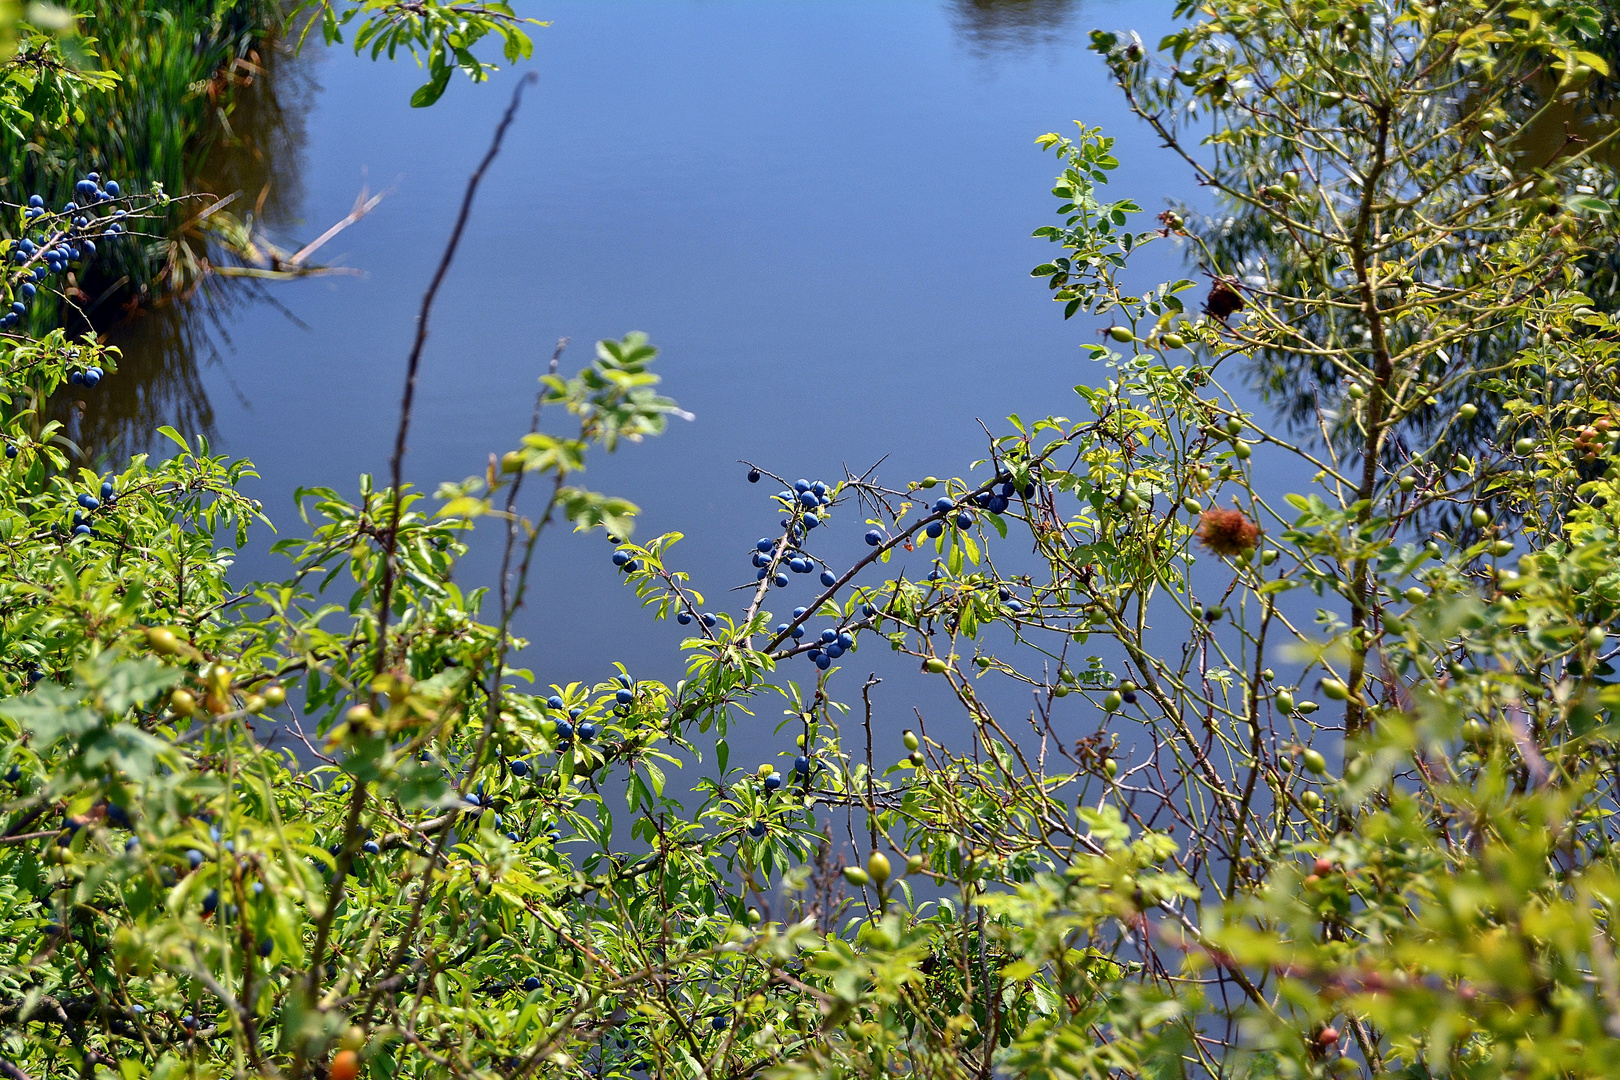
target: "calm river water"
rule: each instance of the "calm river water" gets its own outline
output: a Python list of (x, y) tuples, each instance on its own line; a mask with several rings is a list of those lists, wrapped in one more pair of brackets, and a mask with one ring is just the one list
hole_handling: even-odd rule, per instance
[[(722, 611), (729, 587), (751, 581), (750, 544), (776, 522), (764, 489), (744, 483), (743, 457), (790, 476), (831, 477), (882, 459), (887, 480), (963, 474), (1007, 415), (1077, 414), (1072, 385), (1102, 377), (1077, 347), (1098, 329), (1082, 317), (1067, 323), (1028, 270), (1053, 252), (1029, 233), (1052, 220), (1054, 159), (1032, 143), (1040, 133), (1097, 123), (1119, 139), (1115, 189), (1150, 211), (1195, 193), (1188, 172), (1128, 115), (1085, 39), (1092, 28), (1135, 29), (1151, 44), (1169, 29), (1169, 3), (1022, 2), (549, 2), (519, 7), (554, 24), (535, 31), (535, 85), (484, 188), (434, 317), (406, 469), (426, 488), (482, 471), (489, 454), (513, 447), (526, 426), (537, 377), (560, 336), (573, 339), (562, 368), (584, 364), (596, 339), (644, 329), (660, 348), (664, 389), (697, 417), (660, 439), (593, 460), (585, 481), (641, 505), (640, 538), (675, 529), (687, 535), (673, 557)], [(414, 316), (470, 171), (484, 150), (515, 78), (505, 71), (481, 88), (459, 82), (430, 110), (407, 107), (420, 75), (408, 61), (374, 63), (316, 47), (279, 77), (286, 120), (270, 170), (278, 196), (272, 231), (296, 247), (347, 212), (363, 184), (395, 190), (324, 254), (365, 274), (270, 286), (267, 301), (188, 309), (178, 338), (172, 320), (146, 319), (124, 334), (130, 364), (183, 369), (180, 392), (133, 405), (144, 423), (208, 428), (220, 450), (255, 460), (263, 477), (251, 486), (286, 534), (302, 528), (290, 499), (298, 484), (353, 492), (360, 472), (385, 473)], [(680, 677), (679, 628), (648, 619), (609, 563), (606, 542), (559, 532), (545, 543), (537, 591), (518, 626), (535, 643), (524, 658), (542, 682), (605, 676), (614, 657), (646, 676)], [(285, 568), (261, 535), (241, 560), (239, 579), (280, 577)], [(1180, 275), (1180, 252), (1162, 243), (1141, 263), (1144, 279)], [(491, 581), (495, 527), (462, 571), (466, 584)], [(857, 553), (863, 528), (847, 513), (824, 542)], [(813, 578), (799, 577), (778, 603), (783, 610), (808, 598)], [(890, 662), (861, 649), (857, 676)]]

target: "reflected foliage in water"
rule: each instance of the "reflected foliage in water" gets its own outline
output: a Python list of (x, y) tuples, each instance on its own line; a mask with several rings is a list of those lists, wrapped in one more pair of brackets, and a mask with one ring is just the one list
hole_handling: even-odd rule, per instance
[(985, 55), (998, 52), (1031, 50), (1047, 44), (1070, 39), (1077, 26), (1077, 17), (1083, 5), (1077, 0), (951, 0), (948, 8), (953, 28), (975, 53)]
[[(1506, 170), (1500, 177), (1483, 170), (1477, 182), (1460, 186), (1456, 199), (1511, 200), (1514, 183), (1539, 180), (1536, 198), (1549, 231), (1571, 233), (1612, 228), (1604, 217), (1579, 218), (1570, 212), (1581, 199), (1594, 195), (1613, 201), (1616, 192), (1615, 167), (1620, 160), (1612, 149), (1572, 164), (1572, 157), (1613, 135), (1614, 80), (1597, 77), (1573, 95), (1544, 78), (1523, 84), (1492, 130), (1474, 132), (1480, 150), (1496, 151)], [(1292, 296), (1334, 280), (1321, 263), (1319, 249), (1277, 229), (1265, 211), (1217, 193), (1217, 212), (1208, 216), (1182, 211), (1204, 248), (1188, 247), (1197, 269), (1219, 266), (1251, 286)], [(1444, 367), (1472, 369), (1477, 378), (1455, 384), (1408, 417), (1388, 447), (1397, 458), (1446, 430), (1442, 455), (1476, 454), (1497, 429), (1502, 404), (1478, 378), (1534, 343), (1534, 335), (1520, 323), (1501, 323), (1434, 358), (1430, 377)], [(1324, 422), (1331, 438), (1354, 441), (1355, 433), (1338, 423), (1334, 403), (1344, 376), (1323, 356), (1305, 357), (1297, 349), (1258, 349), (1248, 356), (1248, 378), (1254, 390), (1287, 419), (1293, 432), (1321, 445)], [(1421, 252), (1399, 242), (1381, 252), (1385, 260), (1423, 262), (1425, 274), (1404, 289), (1477, 287), (1478, 257), (1500, 243), (1506, 231), (1474, 230), (1457, 233), (1451, 243)], [(1233, 188), (1252, 192), (1277, 181), (1283, 170), (1280, 142), (1260, 140), (1249, 146), (1223, 148), (1218, 171)], [(1620, 309), (1620, 259), (1610, 246), (1607, 256), (1590, 255), (1580, 260), (1580, 271), (1570, 282), (1605, 312)], [(1349, 307), (1330, 321), (1307, 315), (1303, 324), (1316, 341), (1371, 339), (1366, 320)], [(1391, 343), (1397, 353), (1419, 345), (1431, 328), (1414, 319), (1390, 328)], [(1458, 147), (1444, 142), (1410, 151), (1414, 174), (1422, 173)], [(1467, 401), (1480, 409), (1471, 422), (1459, 419), (1458, 408)], [(1466, 97), (1457, 103), (1457, 116), (1466, 116), (1475, 107)], [(1620, 48), (1610, 48), (1610, 56), (1620, 63)]]
[[(167, 295), (149, 283), (132, 289), (130, 277), (103, 273), (86, 283), (88, 323), (122, 350), (119, 372), (96, 389), (56, 403), (56, 416), (67, 421), (70, 437), (90, 456), (118, 455), (151, 448), (153, 417), (160, 417), (187, 435), (215, 435), (214, 412), (199, 374), (201, 364), (221, 361), (233, 348), (227, 328), (244, 305), (275, 301), (268, 286), (252, 279), (219, 277), (206, 272), (207, 264), (219, 261), (217, 238), (197, 218), (215, 199), (192, 200), (170, 240), (150, 244), (145, 252), (164, 280), (187, 283), (180, 291)], [(228, 115), (218, 121), (219, 129), (201, 138), (186, 190), (234, 200), (227, 207), (243, 223), (273, 230), (291, 224), (304, 199), (301, 178), (306, 118), (318, 88), (310, 69), (315, 50), (297, 56), (279, 45), (259, 52), (252, 73), (236, 82)], [(87, 327), (82, 318), (67, 322), (76, 333)]]

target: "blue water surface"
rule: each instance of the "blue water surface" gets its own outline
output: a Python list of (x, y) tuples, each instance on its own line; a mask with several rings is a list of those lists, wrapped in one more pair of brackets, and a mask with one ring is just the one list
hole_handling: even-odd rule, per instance
[[(769, 485), (748, 486), (740, 458), (790, 476), (833, 478), (884, 459), (878, 475), (895, 486), (926, 474), (963, 475), (1008, 415), (1081, 414), (1072, 386), (1104, 377), (1080, 350), (1099, 330), (1096, 319), (1065, 320), (1029, 270), (1055, 252), (1030, 232), (1053, 221), (1055, 159), (1034, 144), (1040, 133), (1098, 124), (1119, 140), (1111, 196), (1134, 198), (1152, 215), (1170, 200), (1199, 200), (1189, 170), (1130, 115), (1086, 39), (1092, 27), (1139, 31), (1152, 44), (1170, 28), (1170, 3), (678, 2), (545, 2), (520, 8), (553, 24), (534, 33), (538, 79), (480, 193), (461, 250), (434, 311), (405, 472), (425, 488), (483, 472), (490, 455), (515, 447), (528, 422), (536, 381), (560, 337), (572, 338), (562, 369), (583, 365), (596, 339), (642, 329), (662, 350), (663, 388), (695, 416), (659, 438), (592, 461), (582, 482), (640, 505), (639, 539), (674, 530), (688, 537), (671, 555), (717, 611), (742, 609), (730, 587), (752, 582), (752, 541), (775, 528)], [(290, 241), (310, 238), (348, 211), (362, 185), (393, 188), (380, 207), (321, 253), (365, 274), (272, 286), (276, 304), (244, 305), (228, 316), (218, 362), (202, 368), (220, 449), (255, 460), (264, 477), (251, 488), (286, 534), (302, 529), (290, 504), (295, 486), (325, 484), (353, 494), (358, 473), (385, 474), (416, 311), (466, 184), (516, 80), (511, 70), (478, 87), (459, 80), (435, 107), (411, 110), (407, 98), (423, 76), (409, 61), (373, 63), (336, 50), (303, 61), (315, 84), (300, 157), (277, 164), (302, 193), (296, 213), (273, 227)], [(680, 677), (679, 628), (649, 619), (609, 563), (606, 541), (559, 531), (542, 545), (534, 592), (516, 627), (534, 643), (521, 659), (543, 683), (606, 678), (612, 658), (649, 677)], [(840, 514), (816, 549), (830, 561), (862, 554), (860, 514)], [(1146, 251), (1134, 271), (1142, 282), (1183, 275), (1182, 252), (1166, 242)], [(495, 524), (459, 574), (467, 586), (493, 581)], [(244, 555), (237, 578), (279, 578), (286, 569), (258, 540)], [(772, 601), (781, 612), (813, 596), (814, 576), (799, 576)], [(895, 732), (913, 703), (941, 703), (928, 690), (894, 690)], [(846, 657), (860, 672), (895, 666), (881, 646)]]

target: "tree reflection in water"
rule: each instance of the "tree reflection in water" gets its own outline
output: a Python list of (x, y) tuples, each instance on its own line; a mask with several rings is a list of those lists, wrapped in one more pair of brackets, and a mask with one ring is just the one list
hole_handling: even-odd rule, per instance
[(1031, 50), (1044, 44), (1067, 39), (1075, 32), (1077, 15), (1083, 6), (1077, 0), (951, 0), (949, 11), (953, 28), (975, 54), (984, 55), (996, 52)]
[[(89, 461), (111, 460), (153, 448), (156, 426), (167, 423), (187, 435), (214, 435), (216, 417), (199, 373), (203, 363), (221, 363), (233, 347), (227, 330), (240, 308), (257, 303), (275, 303), (275, 283), (207, 273), (209, 263), (230, 262), (217, 236), (190, 225), (151, 252), (163, 269), (156, 283), (137, 285), (115, 271), (81, 281), (88, 319), (74, 316), (65, 324), (73, 336), (92, 329), (123, 350), (117, 374), (92, 391), (66, 385), (51, 403), (51, 415), (67, 424), (67, 434)], [(291, 223), (303, 200), (301, 179), (305, 141), (305, 121), (319, 88), (312, 70), (321, 49), (307, 49), (296, 56), (286, 44), (267, 44), (255, 58), (259, 63), (236, 80), (227, 120), (207, 136), (188, 172), (187, 192), (234, 199), (228, 210), (272, 234)], [(179, 217), (183, 222), (211, 204), (212, 199), (197, 199)]]

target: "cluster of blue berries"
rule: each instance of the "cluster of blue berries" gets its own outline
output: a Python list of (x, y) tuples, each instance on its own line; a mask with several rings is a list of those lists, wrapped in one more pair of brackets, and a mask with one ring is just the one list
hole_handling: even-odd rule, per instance
[[(854, 646), (856, 640), (853, 632), (847, 629), (825, 628), (804, 655), (821, 670), (827, 670), (833, 662)], [(806, 630), (800, 622), (809, 609), (801, 606), (792, 611), (792, 621), (777, 624), (774, 631), (778, 635), (790, 635), (795, 642), (802, 640)], [(875, 614), (876, 608), (868, 602), (863, 607), (863, 613), (869, 618)]]
[[(633, 573), (641, 568), (641, 564), (628, 549), (616, 549), (612, 556), (612, 564), (627, 573)], [(617, 537), (610, 534), (607, 538), (611, 544), (618, 545), (622, 541)]]
[[(105, 219), (80, 213), (81, 208), (118, 198), (120, 186), (114, 181), (101, 182), (97, 173), (90, 173), (75, 185), (76, 200), (62, 206), (58, 220), (45, 228), (54, 235), (21, 238), (12, 250), (12, 262), (21, 267), (34, 265), (16, 287), (10, 308), (0, 319), (0, 329), (10, 330), (21, 324), (37, 291), (36, 282), (43, 282), (49, 275), (62, 273), (71, 265), (93, 256), (96, 251), (94, 236), (115, 236), (123, 232), (122, 210)], [(49, 215), (40, 194), (30, 196), (24, 212), (25, 221), (32, 224)], [(95, 386), (104, 373), (93, 368), (85, 374), (88, 380), (77, 385)]]
[(93, 535), (89, 514), (101, 509), (105, 506), (110, 507), (116, 503), (116, 490), (113, 480), (104, 480), (100, 488), (100, 498), (87, 492), (78, 495), (76, 502), (79, 509), (74, 511), (71, 535), (75, 537)]
[[(712, 629), (718, 624), (718, 617), (708, 612), (704, 612), (697, 616), (704, 627)], [(683, 625), (688, 625), (693, 621), (694, 615), (688, 610), (682, 610), (676, 616), (677, 622)]]
[(853, 634), (828, 627), (821, 632), (818, 644), (807, 651), (805, 655), (821, 670), (827, 670), (833, 661), (842, 656), (844, 652), (853, 647), (855, 640)]
[[(819, 527), (823, 522), (822, 510), (832, 505), (831, 487), (823, 481), (798, 479), (791, 490), (780, 491), (775, 498), (789, 515), (781, 520), (782, 527), (788, 531), (790, 546), (776, 565), (800, 574), (812, 574), (819, 565), (823, 567), (819, 580), (824, 587), (832, 587), (837, 581), (836, 575), (801, 547), (809, 530)], [(769, 538), (760, 538), (750, 559), (757, 570), (756, 580), (764, 580), (770, 572), (772, 554), (778, 544)], [(776, 587), (786, 588), (791, 578), (780, 568), (771, 580)], [(759, 475), (757, 469), (749, 473), (750, 482), (757, 482)]]
[[(831, 488), (824, 481), (799, 479), (794, 483), (792, 491), (781, 491), (776, 497), (783, 506), (790, 511), (796, 508), (803, 511), (802, 523), (805, 530), (814, 529), (821, 524), (820, 510), (832, 505)], [(784, 528), (791, 522), (783, 519)]]
[[(553, 695), (547, 699), (546, 705), (549, 710), (566, 716), (555, 720), (558, 753), (567, 751), (572, 745), (575, 738), (584, 743), (590, 743), (598, 733), (597, 725), (589, 721), (579, 721), (585, 710), (581, 707), (568, 708), (561, 696)], [(622, 675), (617, 678), (618, 688), (615, 693), (615, 700), (621, 711), (628, 711), (628, 707), (634, 700), (633, 681), (627, 676)]]
[[(991, 489), (974, 495), (969, 501), (972, 505), (998, 515), (1007, 511), (1014, 496), (1020, 494), (1027, 498), (1033, 496), (1035, 489), (1033, 483), (1026, 484), (1022, 490), (1010, 479), (1001, 483), (998, 489)], [(937, 538), (943, 534), (948, 520), (958, 528), (964, 530), (972, 527), (975, 519), (971, 511), (965, 506), (958, 510), (954, 518), (930, 522), (925, 531), (930, 538)], [(943, 497), (934, 502), (931, 509), (934, 514), (946, 514), (956, 507), (955, 499)], [(874, 530), (867, 534), (867, 541), (874, 546), (882, 542), (882, 535)]]

